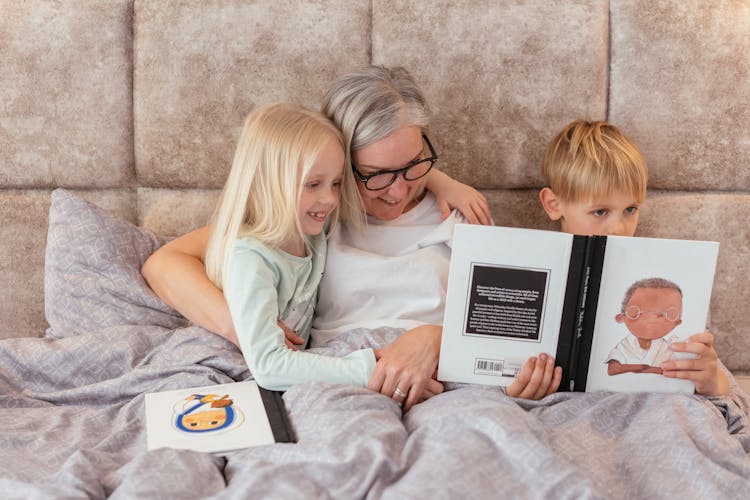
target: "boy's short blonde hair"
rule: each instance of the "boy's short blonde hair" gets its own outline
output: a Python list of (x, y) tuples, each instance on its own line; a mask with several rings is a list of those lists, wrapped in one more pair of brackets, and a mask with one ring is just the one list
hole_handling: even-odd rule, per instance
[(577, 120), (567, 125), (552, 141), (547, 150), (542, 163), (542, 175), (546, 183), (559, 199), (566, 201), (588, 201), (609, 195), (614, 191), (621, 191), (633, 195), (640, 203), (645, 199), (648, 175), (647, 165), (640, 151), (618, 128), (606, 122)]

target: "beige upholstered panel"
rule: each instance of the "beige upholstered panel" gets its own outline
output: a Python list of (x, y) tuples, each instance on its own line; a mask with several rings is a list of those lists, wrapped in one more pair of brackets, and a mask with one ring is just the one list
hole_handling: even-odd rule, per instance
[(747, 222), (750, 218), (750, 194), (703, 194), (654, 192), (650, 196), (642, 211), (639, 235), (684, 239), (699, 239), (720, 241), (719, 259), (712, 297), (712, 327), (717, 338), (716, 349), (724, 363), (731, 369), (749, 369), (748, 354), (750, 350), (750, 318), (748, 305), (750, 301), (750, 285), (748, 279), (748, 268), (750, 261), (750, 228)]
[(669, 189), (708, 190), (712, 189), (733, 190), (750, 188), (750, 23), (750, 2), (739, 0), (654, 2), (650, 0), (612, 1), (612, 31), (610, 119), (630, 133), (649, 161), (651, 170), (650, 181), (652, 187)]
[(132, 13), (131, 2), (123, 0), (69, 0), (64, 2), (0, 0), (0, 186), (13, 188), (66, 187), (116, 187), (130, 185), (134, 178), (132, 143), (132, 104), (131, 81)]
[(0, 338), (6, 338), (30, 336), (40, 336), (47, 327), (44, 317), (43, 292), (43, 271), (49, 201), (49, 192), (17, 191), (5, 191), (0, 194), (0, 211), (3, 215), (3, 221), (0, 227), (0, 253), (3, 257), (0, 261)]
[[(0, 212), (3, 216), (0, 226), (0, 307), (0, 338), (42, 336), (47, 326), (44, 316), (43, 287), (45, 250), (50, 191), (8, 190), (0, 192)], [(136, 209), (135, 196), (129, 191), (106, 190), (80, 192), (81, 196), (135, 223)]]
[(161, 235), (168, 236), (176, 236), (184, 234), (207, 224), (220, 194), (220, 190), (179, 190), (148, 188), (138, 188), (139, 224)]
[(483, 190), (490, 200), (496, 224), (556, 230), (538, 205), (539, 164), (548, 140), (566, 123), (578, 117), (609, 118), (640, 144), (650, 165), (652, 194), (642, 212), (641, 235), (714, 239), (722, 243), (712, 311), (718, 352), (729, 367), (750, 372), (750, 285), (750, 234), (745, 224), (750, 214), (750, 2), (682, 0), (499, 0), (320, 0), (306, 3), (293, 0), (34, 0), (0, 0), (0, 337), (43, 335), (43, 261), (50, 188), (63, 185), (86, 189), (86, 197), (163, 235), (176, 235), (205, 224), (225, 178), (243, 117), (255, 106), (286, 98), (317, 108), (323, 92), (335, 77), (369, 62), (407, 66), (425, 90), (433, 111), (432, 139), (441, 156), (440, 168)]
[(369, 62), (370, 30), (370, 2), (366, 0), (341, 2), (333, 0), (300, 3), (292, 0), (262, 0), (251, 2), (232, 0), (213, 2), (192, 0), (180, 2), (135, 1), (135, 74), (134, 78), (135, 148), (139, 185), (153, 187), (217, 188), (222, 186), (229, 169), (236, 139), (246, 114), (256, 106), (280, 100), (292, 100), (317, 109), (323, 92), (336, 76), (352, 68)]
[(606, 110), (608, 35), (608, 2), (603, 0), (573, 2), (466, 0), (445, 0), (425, 2), (373, 0), (373, 61), (380, 64), (405, 66), (413, 73), (425, 91), (432, 107), (434, 143), (443, 157), (442, 168), (458, 178), (481, 188), (534, 187), (539, 185), (539, 163), (546, 145), (556, 129), (577, 117), (604, 118)]
[(490, 204), (495, 225), (502, 226), (552, 230), (559, 230), (559, 223), (550, 221), (542, 208), (538, 198), (538, 190), (523, 189), (525, 190), (495, 190), (483, 192)]

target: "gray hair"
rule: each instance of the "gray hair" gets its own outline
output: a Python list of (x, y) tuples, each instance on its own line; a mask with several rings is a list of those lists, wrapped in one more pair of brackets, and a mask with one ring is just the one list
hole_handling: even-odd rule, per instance
[(402, 126), (417, 126), (423, 129), (428, 126), (428, 110), (425, 97), (408, 71), (402, 67), (389, 68), (382, 66), (370, 65), (341, 77), (334, 82), (323, 98), (322, 112), (332, 120), (344, 135), (346, 153), (349, 160), (352, 152), (373, 144), (386, 137)]
[(673, 289), (680, 293), (682, 297), (682, 292), (679, 286), (675, 283), (669, 280), (662, 278), (645, 278), (637, 281), (630, 286), (626, 292), (621, 307), (621, 311), (624, 312), (628, 303), (635, 291), (641, 288), (664, 289)]

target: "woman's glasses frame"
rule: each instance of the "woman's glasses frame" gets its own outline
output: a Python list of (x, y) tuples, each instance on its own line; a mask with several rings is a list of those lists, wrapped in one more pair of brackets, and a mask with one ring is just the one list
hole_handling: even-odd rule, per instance
[[(438, 160), (438, 156), (427, 136), (423, 133), (422, 138), (430, 153), (430, 156), (414, 160), (410, 162), (402, 168), (395, 170), (382, 170), (366, 175), (359, 171), (356, 166), (352, 163), (352, 169), (355, 175), (364, 185), (367, 190), (376, 191), (386, 189), (394, 183), (399, 175), (403, 176), (406, 181), (413, 181), (423, 177), (428, 174)], [(413, 169), (429, 161), (429, 166), (423, 173)], [(419, 172), (419, 175), (412, 177), (408, 176), (410, 172)]]

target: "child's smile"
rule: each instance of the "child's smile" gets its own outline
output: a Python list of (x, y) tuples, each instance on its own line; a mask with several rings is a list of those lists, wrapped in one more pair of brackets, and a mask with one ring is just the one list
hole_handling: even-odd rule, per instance
[(330, 140), (320, 152), (305, 180), (300, 201), (300, 209), (299, 216), (303, 231), (308, 236), (318, 234), (323, 231), (326, 220), (339, 204), (344, 160), (344, 153), (340, 144), (334, 140)]

